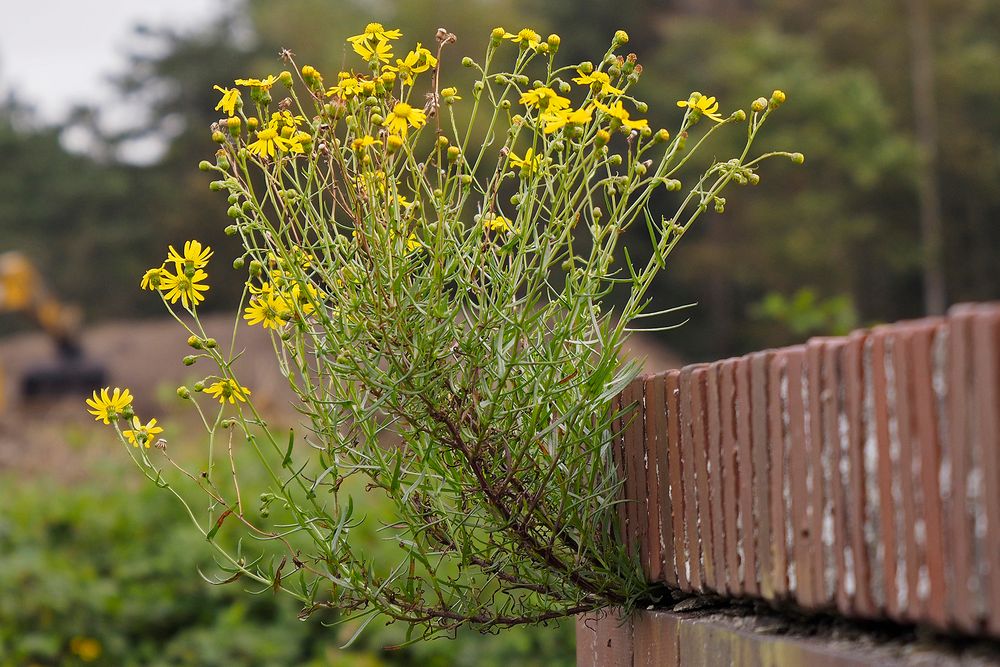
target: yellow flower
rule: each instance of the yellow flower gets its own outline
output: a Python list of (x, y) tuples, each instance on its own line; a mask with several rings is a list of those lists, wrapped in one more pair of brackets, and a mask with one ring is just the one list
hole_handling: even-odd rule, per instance
[(141, 289), (154, 291), (160, 288), (161, 280), (164, 275), (164, 271), (163, 267), (158, 267), (156, 268), (151, 268), (145, 272), (141, 280)]
[(172, 245), (168, 246), (168, 253), (167, 262), (174, 262), (177, 271), (179, 272), (188, 267), (199, 269), (203, 268), (207, 265), (208, 261), (214, 253), (209, 246), (203, 246), (198, 240), (190, 240), (185, 242), (182, 256)]
[(426, 115), (422, 110), (413, 108), (408, 103), (400, 102), (394, 106), (392, 113), (385, 120), (383, 125), (387, 127), (390, 133), (404, 137), (406, 136), (410, 127), (418, 129), (424, 126), (426, 122)]
[(408, 53), (403, 60), (396, 59), (397, 66), (388, 66), (384, 67), (384, 71), (398, 74), (406, 85), (413, 85), (415, 75), (424, 72), (437, 65), (437, 60), (429, 50), (425, 48), (418, 42), (416, 48)]
[(327, 92), (327, 96), (332, 96), (336, 95), (346, 99), (364, 92), (364, 82), (359, 76), (343, 71), (338, 74), (338, 84), (330, 88)]
[(69, 646), (70, 651), (78, 657), (84, 662), (92, 662), (98, 659), (102, 653), (102, 645), (98, 640), (88, 637), (75, 637), (71, 639)]
[(717, 113), (719, 106), (715, 97), (707, 97), (696, 91), (692, 93), (688, 100), (681, 100), (677, 101), (677, 106), (683, 108), (687, 107), (694, 113), (705, 116), (716, 122), (722, 122), (723, 118)]
[(268, 91), (274, 84), (278, 82), (278, 78), (273, 75), (269, 75), (264, 79), (249, 78), (247, 79), (239, 79), (235, 80), (235, 84), (250, 87), (259, 88), (264, 91)]
[(241, 92), (236, 88), (230, 89), (215, 85), (214, 89), (224, 94), (216, 106), (214, 110), (222, 110), (230, 117), (235, 114), (236, 107), (241, 98)]
[(512, 167), (519, 169), (522, 175), (530, 175), (537, 171), (540, 163), (540, 156), (535, 155), (533, 149), (530, 148), (526, 150), (523, 159), (518, 157), (515, 153), (511, 152), (509, 156), (509, 161)]
[(494, 232), (505, 233), (513, 230), (513, 222), (505, 216), (489, 213), (483, 215), (481, 221), (485, 230)]
[(368, 147), (380, 143), (375, 138), (369, 135), (363, 135), (365, 136), (353, 140), (351, 145), (354, 150), (359, 152)]
[(621, 122), (622, 126), (630, 130), (639, 130), (648, 126), (648, 122), (646, 119), (630, 120), (630, 116), (628, 111), (624, 109), (621, 101), (618, 100), (609, 106), (607, 106), (599, 102), (595, 102), (598, 108), (607, 114), (617, 119)]
[(147, 424), (143, 425), (137, 416), (133, 416), (132, 421), (132, 429), (123, 431), (124, 438), (135, 447), (142, 445), (149, 449), (153, 437), (164, 431), (162, 427), (157, 426), (157, 421), (154, 417)]
[(403, 35), (399, 29), (394, 29), (386, 30), (381, 23), (373, 23), (367, 24), (363, 33), (348, 38), (347, 41), (353, 44), (357, 42), (374, 40), (382, 42), (398, 39)]
[(165, 273), (161, 280), (161, 291), (165, 292), (164, 299), (173, 304), (180, 300), (184, 308), (193, 307), (205, 299), (203, 292), (208, 290), (210, 286), (200, 283), (208, 277), (203, 270), (197, 268), (190, 277), (180, 270), (177, 274)]
[(592, 118), (593, 107), (588, 107), (576, 110), (568, 109), (543, 114), (539, 119), (545, 123), (543, 130), (545, 134), (550, 134), (562, 128), (567, 125), (580, 125), (588, 123)]
[(289, 147), (288, 141), (279, 135), (279, 127), (272, 122), (264, 129), (256, 133), (258, 139), (247, 146), (247, 150), (252, 153), (262, 157), (275, 157), (277, 150), (287, 151)]
[(552, 88), (541, 86), (525, 92), (520, 97), (519, 102), (529, 108), (536, 106), (543, 110), (554, 111), (569, 108), (570, 104), (570, 100), (557, 94)]
[(301, 154), (305, 152), (305, 145), (311, 143), (313, 137), (308, 133), (299, 131), (295, 133), (286, 140), (288, 144), (288, 152)]
[[(262, 324), (263, 328), (269, 328), (276, 329), (286, 324), (291, 315), (284, 300), (272, 293), (268, 284), (264, 283), (260, 294), (251, 299), (248, 306), (245, 310), (244, 319), (251, 325)], [(262, 291), (267, 288), (267, 292)]]
[(578, 69), (579, 77), (575, 77), (571, 80), (581, 85), (593, 86), (595, 84), (599, 84), (599, 88), (596, 94), (599, 96), (610, 94), (621, 95), (624, 91), (610, 84), (610, 77), (607, 73), (599, 71), (594, 71), (590, 74), (586, 74), (581, 70)]
[(234, 405), (237, 401), (246, 402), (251, 391), (245, 387), (243, 387), (234, 380), (230, 379), (225, 379), (216, 382), (205, 388), (204, 392), (218, 399), (222, 405), (227, 401)]
[(357, 53), (365, 60), (369, 62), (376, 60), (379, 62), (384, 63), (390, 62), (393, 56), (390, 45), (386, 42), (382, 41), (375, 42), (367, 41), (352, 42), (353, 49)]
[(406, 249), (407, 253), (411, 253), (419, 250), (424, 247), (415, 234), (416, 233), (411, 233), (408, 237), (406, 241)]
[(453, 87), (448, 87), (440, 90), (440, 95), (443, 99), (448, 100), (457, 101), (463, 99), (457, 93), (457, 88)]
[(96, 421), (102, 421), (107, 425), (119, 418), (132, 401), (133, 397), (128, 389), (121, 390), (117, 386), (109, 396), (110, 388), (106, 387), (99, 392), (94, 391), (92, 398), (86, 399), (86, 403), (89, 407), (88, 412), (95, 416)]
[(270, 123), (277, 126), (283, 126), (293, 128), (300, 126), (306, 119), (300, 115), (294, 115), (287, 110), (273, 112)]
[(509, 32), (504, 34), (503, 38), (519, 44), (524, 48), (534, 48), (538, 47), (541, 41), (540, 35), (536, 32), (528, 28), (524, 28), (515, 34)]

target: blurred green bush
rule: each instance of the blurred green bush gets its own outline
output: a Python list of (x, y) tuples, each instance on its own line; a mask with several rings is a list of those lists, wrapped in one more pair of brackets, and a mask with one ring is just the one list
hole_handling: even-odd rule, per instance
[(242, 581), (216, 587), (201, 581), (196, 571), (213, 572), (210, 549), (191, 528), (179, 504), (169, 493), (146, 484), (133, 489), (120, 484), (126, 472), (113, 465), (94, 475), (92, 484), (66, 488), (48, 479), (26, 480), (0, 474), (3, 503), (0, 513), (0, 666), (57, 665), (189, 665), (334, 666), (427, 665), (570, 665), (574, 663), (573, 623), (509, 631), (494, 637), (462, 632), (455, 640), (435, 640), (388, 652), (382, 647), (405, 642), (404, 629), (371, 624), (358, 642), (346, 651), (338, 648), (354, 631), (349, 625), (328, 627), (336, 616), (316, 614), (306, 622), (298, 621), (296, 601), (267, 591), (253, 596)]

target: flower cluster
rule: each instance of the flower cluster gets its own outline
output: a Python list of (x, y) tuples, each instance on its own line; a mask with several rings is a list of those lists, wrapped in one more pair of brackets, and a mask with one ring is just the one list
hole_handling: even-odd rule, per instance
[[(213, 443), (219, 428), (246, 437), (274, 484), (256, 497), (285, 507), (290, 523), (268, 527), (249, 523), (234, 467), (232, 497), (211, 481), (213, 447), (205, 479), (189, 475), (226, 513), (202, 533), (220, 552), (228, 580), (243, 577), (299, 597), (307, 611), (334, 606), (350, 618), (379, 613), (435, 634), (468, 622), (486, 629), (547, 620), (603, 606), (646, 602), (651, 595), (636, 564), (615, 537), (620, 479), (608, 444), (625, 415), (611, 400), (638, 372), (619, 355), (633, 321), (671, 312), (647, 313), (649, 289), (679, 240), (704, 212), (723, 211), (727, 186), (757, 184), (761, 160), (779, 155), (801, 163), (801, 155), (778, 151), (750, 157), (751, 145), (764, 122), (786, 99), (780, 90), (726, 116), (715, 98), (695, 91), (680, 101), (671, 131), (651, 124), (659, 117), (634, 92), (643, 70), (635, 54), (619, 55), (629, 36), (617, 31), (603, 57), (593, 62), (557, 63), (561, 38), (527, 29), (493, 29), (483, 60), (461, 59), (476, 79), (467, 91), (441, 81), (442, 52), (456, 37), (443, 29), (403, 53), (402, 31), (372, 22), (346, 42), (360, 60), (328, 76), (282, 52), (290, 69), (217, 87), (219, 119), (211, 126), (216, 158), (199, 166), (215, 176), (209, 187), (228, 196), (229, 233), (244, 247), (233, 268), (247, 272), (239, 318), (267, 331), (307, 429), (307, 448), (279, 441), (257, 412), (251, 392), (235, 379), (236, 343), (226, 353), (202, 330), (196, 307), (204, 298), (210, 249), (192, 240), (142, 277), (141, 287), (159, 292), (168, 308), (179, 301), (190, 314), (187, 366), (209, 359), (219, 370), (177, 393), (197, 406)], [(401, 551), (396, 567), (375, 569), (347, 535), (363, 521), (346, 480), (356, 475), (393, 501), (397, 515), (378, 527)], [(312, 541), (313, 553), (288, 546), (298, 574), (294, 589), (283, 582), (281, 569), (221, 549), (212, 536), (231, 510), (254, 536), (283, 543), (293, 533)], [(155, 420), (144, 424), (127, 411), (132, 396), (104, 393), (87, 402), (97, 420), (132, 419), (122, 441), (139, 447), (160, 432)], [(734, 157), (694, 171), (690, 158), (711, 134), (745, 123), (746, 147)], [(647, 229), (652, 252), (639, 264), (621, 243), (637, 220)], [(613, 314), (601, 299), (623, 282), (631, 291)], [(191, 393), (204, 393), (219, 403), (217, 420), (209, 420)]]
[(203, 246), (198, 240), (191, 240), (184, 243), (183, 253), (179, 253), (173, 246), (169, 246), (168, 256), (161, 266), (147, 270), (140, 281), (140, 288), (160, 292), (167, 303), (174, 304), (180, 301), (185, 309), (194, 308), (205, 299), (203, 292), (208, 291), (210, 287), (204, 283), (208, 276), (204, 270), (213, 253), (209, 246)]

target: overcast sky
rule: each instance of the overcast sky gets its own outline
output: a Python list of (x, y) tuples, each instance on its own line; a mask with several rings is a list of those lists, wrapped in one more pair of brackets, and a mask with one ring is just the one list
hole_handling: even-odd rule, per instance
[(3, 14), (0, 20), (0, 88), (5, 96), (12, 89), (24, 101), (36, 106), (45, 121), (58, 121), (75, 102), (98, 103), (109, 94), (110, 88), (105, 81), (108, 74), (121, 71), (124, 65), (132, 27), (138, 23), (156, 26), (193, 27), (212, 18), (223, 8), (231, 4), (230, 0), (3, 0)]

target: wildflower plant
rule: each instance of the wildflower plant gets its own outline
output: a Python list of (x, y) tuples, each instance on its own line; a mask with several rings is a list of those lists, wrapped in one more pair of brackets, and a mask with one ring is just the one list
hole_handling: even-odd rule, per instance
[[(249, 520), (235, 462), (220, 481), (213, 450), (204, 474), (188, 476), (210, 496), (210, 515), (198, 526), (219, 552), (225, 580), (243, 577), (298, 597), (306, 615), (319, 608), (336, 607), (345, 619), (385, 618), (409, 624), (414, 639), (470, 624), (483, 630), (541, 622), (609, 605), (648, 603), (652, 594), (616, 527), (620, 478), (609, 448), (619, 416), (611, 401), (639, 372), (636, 363), (622, 360), (621, 347), (636, 320), (669, 312), (648, 310), (650, 285), (685, 232), (708, 207), (722, 211), (726, 186), (756, 184), (761, 160), (779, 155), (801, 163), (801, 155), (781, 152), (750, 156), (754, 138), (785, 96), (778, 91), (726, 116), (715, 99), (696, 92), (680, 102), (674, 132), (651, 127), (648, 106), (631, 93), (643, 70), (633, 55), (617, 55), (629, 38), (620, 30), (598, 63), (558, 63), (559, 36), (494, 29), (482, 60), (462, 59), (477, 77), (469, 91), (442, 84), (438, 62), (456, 36), (439, 29), (432, 50), (420, 44), (398, 57), (401, 33), (374, 23), (348, 41), (357, 67), (328, 77), (282, 53), (291, 70), (218, 88), (223, 117), (212, 127), (217, 157), (200, 168), (218, 175), (210, 187), (229, 196), (230, 233), (240, 237), (246, 253), (234, 266), (248, 275), (240, 312), (246, 324), (268, 330), (280, 368), (296, 395), (303, 426), (287, 440), (268, 428), (238, 376), (238, 345), (225, 350), (207, 336), (198, 319), (211, 251), (192, 240), (142, 277), (142, 287), (159, 292), (168, 309), (182, 308), (194, 353), (184, 363), (213, 362), (218, 371), (179, 394), (196, 404), (213, 443), (223, 429), (254, 451), (273, 483), (258, 496), (264, 507), (280, 505), (289, 523), (264, 526)], [(352, 541), (352, 530), (366, 521), (366, 493), (389, 498), (396, 515), (378, 526), (381, 536), (399, 549), (395, 564), (376, 563)], [(214, 536), (227, 519), (255, 538), (277, 542), (289, 552), (277, 562), (224, 551)], [(691, 157), (712, 134), (731, 130), (747, 135), (741, 154), (688, 175)], [(634, 261), (622, 239), (636, 224), (647, 229), (652, 252), (647, 262)], [(148, 477), (168, 487), (154, 458), (141, 447), (128, 449)], [(653, 210), (650, 202), (663, 191), (677, 193), (669, 215)], [(112, 398), (95, 396), (94, 413), (99, 420), (119, 411)], [(604, 301), (616, 284), (628, 292), (617, 313)], [(137, 419), (124, 443), (155, 431)], [(345, 480), (364, 478), (365, 495)], [(476, 128), (486, 127), (486, 141), (475, 143)], [(215, 419), (206, 407), (218, 400)]]

